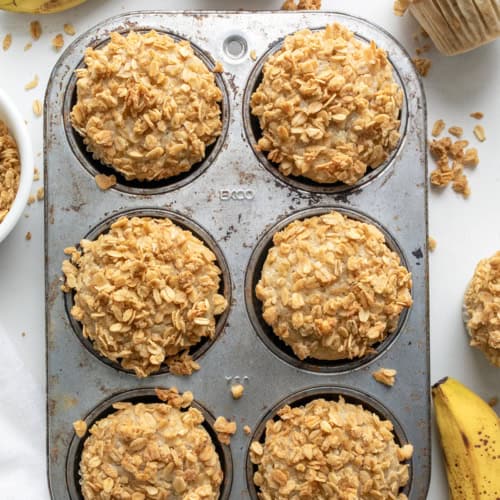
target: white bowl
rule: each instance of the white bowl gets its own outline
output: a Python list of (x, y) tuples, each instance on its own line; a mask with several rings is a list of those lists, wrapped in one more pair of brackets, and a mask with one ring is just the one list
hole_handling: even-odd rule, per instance
[(0, 120), (4, 121), (17, 144), (20, 160), (21, 173), (18, 190), (12, 206), (4, 219), (0, 224), (0, 243), (4, 240), (14, 227), (19, 220), (27, 203), (33, 181), (34, 169), (34, 162), (30, 137), (23, 118), (13, 102), (1, 88), (0, 90)]

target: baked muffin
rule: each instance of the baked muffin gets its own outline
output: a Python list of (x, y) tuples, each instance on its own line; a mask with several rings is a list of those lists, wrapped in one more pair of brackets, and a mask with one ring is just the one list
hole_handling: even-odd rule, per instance
[(89, 338), (97, 352), (127, 369), (133, 370), (139, 378), (159, 370), (165, 362), (174, 373), (188, 374), (198, 367), (184, 353), (203, 338), (212, 338), (215, 333), (215, 316), (220, 315), (227, 307), (227, 300), (218, 293), (221, 271), (215, 262), (216, 258), (212, 251), (189, 231), (181, 228), (167, 218), (133, 217), (121, 217), (111, 225), (110, 230), (92, 241), (82, 239), (79, 250), (71, 246), (64, 251), (72, 259), (64, 261), (62, 267), (66, 280), (63, 291), (74, 292), (74, 305), (71, 310), (72, 316), (81, 323), (84, 337)]
[(337, 183), (354, 184), (364, 175), (367, 169), (379, 167), (399, 142), (399, 116), (403, 100), (403, 92), (394, 80), (392, 67), (384, 50), (376, 46), (374, 42), (367, 44), (358, 40), (347, 28), (338, 23), (317, 31), (303, 30), (285, 38), (282, 48), (268, 58), (264, 65), (262, 81), (251, 98), (251, 111), (259, 120), (262, 135), (256, 148), (267, 153), (269, 160), (278, 164), (280, 172), (287, 176), (301, 176), (320, 183)]
[(0, 120), (0, 223), (2, 223), (10, 209), (16, 197), (19, 185), (20, 177), (20, 162), (18, 150), (15, 140), (10, 133), (5, 123)]
[(158, 500), (166, 499), (177, 500), (214, 500), (219, 498), (223, 474), (218, 456), (210, 436), (201, 424), (205, 418), (196, 408), (180, 411), (192, 402), (191, 392), (175, 398), (176, 390), (172, 402), (147, 404), (117, 403), (112, 406), (116, 411), (95, 423), (90, 429), (90, 435), (84, 442), (79, 471), (82, 494), (85, 500), (109, 499)]
[(204, 158), (206, 147), (214, 142), (221, 133), (221, 106), (222, 94), (215, 82), (214, 75), (194, 53), (188, 41), (177, 42), (167, 35), (159, 34), (154, 31), (144, 34), (131, 31), (126, 37), (118, 33), (111, 33), (109, 43), (101, 49), (87, 48), (84, 56), (85, 67), (77, 70), (77, 101), (71, 112), (71, 122), (94, 157), (122, 174), (128, 180), (150, 181), (168, 178), (190, 170), (193, 165)]
[(395, 331), (402, 310), (411, 306), (411, 275), (401, 263), (398, 254), (389, 249), (381, 232), (373, 225), (355, 220), (335, 211), (326, 214), (295, 221), (274, 235), (273, 242), (263, 266), (260, 279), (256, 287), (256, 296), (262, 303), (263, 320), (272, 327), (275, 334), (288, 345), (299, 359), (311, 358), (329, 360), (361, 358), (372, 351), (372, 345), (381, 341), (389, 334)]
[(470, 345), (481, 350), (493, 365), (500, 367), (500, 250), (491, 257), (480, 261), (475, 270), (464, 297), (464, 317), (467, 330), (471, 338)]
[(409, 480), (409, 465), (401, 463), (411, 458), (414, 448), (410, 445), (398, 446), (394, 440), (392, 422), (382, 420), (376, 415), (360, 406), (347, 403), (340, 396), (339, 401), (327, 401), (323, 399), (316, 399), (303, 406), (293, 407), (285, 406), (278, 413), (279, 419), (267, 421), (264, 444), (254, 441), (250, 448), (250, 459), (257, 467), (253, 480), (258, 489), (258, 497), (263, 500), (286, 500), (307, 498), (316, 500), (357, 499), (408, 499), (405, 494), (399, 493)]
[(429, 35), (440, 52), (447, 55), (454, 55), (469, 51), (492, 41), (500, 36), (500, 12), (498, 0), (395, 0), (394, 11), (399, 15), (403, 15), (407, 8)]

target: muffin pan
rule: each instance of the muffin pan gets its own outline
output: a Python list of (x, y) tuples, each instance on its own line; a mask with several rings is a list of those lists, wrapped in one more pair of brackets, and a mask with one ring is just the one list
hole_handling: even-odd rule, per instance
[[(80, 419), (94, 420), (117, 400), (152, 401), (151, 388), (176, 386), (180, 391), (190, 390), (209, 417), (222, 415), (239, 425), (229, 447), (217, 444), (227, 475), (220, 497), (233, 499), (256, 498), (246, 456), (252, 437), (241, 430), (247, 424), (260, 440), (264, 422), (281, 403), (342, 394), (349, 401), (355, 401), (393, 421), (397, 440), (415, 445), (406, 493), (413, 500), (425, 498), (430, 476), (430, 427), (428, 309), (426, 120), (423, 90), (409, 56), (389, 34), (366, 21), (343, 14), (324, 12), (174, 12), (129, 13), (106, 21), (81, 36), (65, 50), (51, 76), (45, 103), (45, 195), (48, 472), (52, 499), (81, 499), (77, 479), (79, 439), (75, 437), (71, 423)], [(72, 295), (61, 292), (63, 249), (78, 244), (83, 237), (96, 237), (122, 212), (168, 217), (191, 230), (213, 249), (223, 273), (222, 285), (231, 305), (219, 319), (217, 339), (197, 353), (201, 370), (186, 378), (163, 372), (142, 380), (105, 362), (82, 342), (78, 324), (68, 315)], [(273, 165), (252, 148), (259, 127), (250, 115), (248, 103), (266, 56), (275, 51), (285, 36), (305, 27), (317, 29), (335, 21), (343, 23), (361, 39), (374, 41), (388, 52), (396, 77), (404, 91), (400, 143), (384, 165), (369, 173), (354, 186), (325, 186), (281, 176)], [(164, 183), (119, 183), (104, 193), (97, 188), (93, 175), (105, 169), (87, 153), (71, 127), (69, 113), (74, 97), (74, 70), (82, 64), (84, 48), (106, 43), (110, 31), (147, 30), (152, 28), (189, 41), (211, 69), (220, 60), (226, 71), (216, 77), (224, 96), (222, 104), (223, 133), (194, 172)], [(268, 247), (273, 233), (290, 221), (333, 209), (374, 224), (385, 234), (387, 243), (400, 257), (413, 276), (413, 307), (402, 313), (397, 331), (376, 347), (376, 353), (364, 359), (329, 363), (302, 362), (280, 344), (259, 317), (260, 305), (253, 292), (264, 250)], [(396, 385), (390, 389), (376, 382), (371, 374), (382, 366), (398, 370)], [(244, 398), (234, 402), (229, 388), (237, 382), (245, 386)]]

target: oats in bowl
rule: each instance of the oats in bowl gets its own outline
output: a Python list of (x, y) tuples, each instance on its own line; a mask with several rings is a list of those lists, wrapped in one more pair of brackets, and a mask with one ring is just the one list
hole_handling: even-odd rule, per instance
[(187, 374), (197, 367), (186, 352), (204, 338), (214, 338), (216, 319), (227, 307), (227, 301), (219, 292), (221, 269), (217, 266), (215, 254), (199, 239), (167, 218), (133, 217), (122, 217), (112, 224), (108, 232), (101, 234), (95, 241), (81, 240), (80, 249), (72, 247), (64, 251), (72, 258), (63, 262), (62, 268), (66, 278), (63, 291), (74, 293), (74, 305), (71, 310), (72, 316), (81, 323), (83, 336), (91, 340), (94, 349), (103, 356), (142, 377), (158, 371), (165, 363), (173, 372)]
[(481, 260), (477, 265), (464, 297), (464, 316), (466, 327), (471, 339), (470, 345), (479, 349), (493, 365), (500, 367), (500, 251), (489, 258)]
[(179, 500), (184, 499), (215, 500), (219, 498), (223, 475), (220, 460), (210, 435), (202, 425), (205, 419), (199, 410), (190, 406), (193, 396), (188, 392), (178, 396), (176, 389), (158, 392), (168, 393), (166, 403), (135, 403), (125, 402), (113, 404), (114, 412), (96, 422), (90, 427), (89, 434), (84, 443), (80, 463), (81, 491), (85, 500), (110, 499), (166, 499)]
[(215, 142), (222, 130), (221, 111), (222, 92), (216, 84), (214, 75), (195, 54), (189, 42), (183, 41), (177, 42), (169, 36), (152, 31), (145, 34), (131, 31), (127, 36), (111, 32), (109, 44), (97, 49), (87, 48), (84, 59), (85, 67), (77, 70), (77, 101), (71, 112), (72, 125), (82, 137), (88, 149), (96, 159), (120, 172), (128, 180), (150, 181), (166, 179), (188, 171), (195, 164), (204, 159), (207, 146)]
[(0, 223), (2, 223), (10, 209), (16, 197), (19, 185), (21, 169), (19, 155), (16, 142), (10, 133), (5, 123), (0, 120)]
[(411, 290), (412, 282), (410, 273), (401, 263), (399, 255), (388, 247), (381, 231), (373, 225), (350, 218), (334, 211), (323, 215), (294, 221), (273, 236), (273, 245), (268, 252), (255, 290), (256, 296), (262, 303), (262, 317), (278, 337), (290, 347), (299, 359), (311, 358), (325, 360), (336, 360), (360, 358), (373, 352), (373, 345), (382, 341), (397, 328), (401, 312), (412, 305)]
[(287, 405), (279, 410), (277, 419), (267, 421), (264, 442), (253, 441), (250, 447), (250, 459), (257, 469), (253, 478), (258, 490), (258, 498), (265, 500), (281, 500), (304, 498), (318, 500), (328, 500), (346, 498), (367, 499), (393, 499), (404, 500), (408, 497), (399, 491), (409, 482), (409, 465), (402, 463), (412, 457), (413, 446), (408, 444), (401, 447), (395, 442), (392, 423), (358, 405), (346, 403), (341, 396), (338, 401), (328, 401), (324, 399), (315, 399), (302, 406), (291, 407)]
[(251, 97), (251, 113), (259, 119), (262, 137), (258, 140), (257, 149), (266, 152), (269, 160), (279, 165), (280, 172), (287, 176), (301, 176), (319, 183), (329, 184), (339, 182), (352, 185), (361, 179), (369, 167), (374, 169), (382, 165), (399, 142), (400, 114), (403, 101), (403, 92), (394, 79), (392, 67), (384, 50), (376, 46), (374, 42), (367, 44), (358, 40), (346, 27), (333, 23), (322, 30), (312, 31), (305, 29), (285, 38), (282, 47), (264, 63), (262, 81)]

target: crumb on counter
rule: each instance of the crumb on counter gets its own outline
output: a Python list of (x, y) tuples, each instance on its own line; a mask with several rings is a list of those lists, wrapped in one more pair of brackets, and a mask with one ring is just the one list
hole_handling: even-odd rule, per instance
[(64, 46), (64, 39), (62, 34), (60, 33), (59, 33), (52, 39), (51, 44), (54, 49), (58, 51)]
[(441, 119), (438, 119), (434, 124), (432, 130), (432, 135), (433, 137), (437, 137), (442, 133), (446, 126), (445, 122)]
[(114, 174), (110, 175), (101, 174), (97, 174), (95, 177), (95, 181), (97, 186), (102, 190), (107, 190), (114, 186), (117, 182), (117, 178)]
[(38, 188), (36, 193), (36, 197), (38, 201), (42, 201), (44, 198), (44, 188), (43, 186)]
[(3, 41), (2, 46), (4, 51), (7, 51), (10, 47), (12, 43), (12, 37), (11, 33), (7, 33), (4, 38)]
[(250, 49), (249, 55), (250, 57), (254, 62), (257, 58), (257, 54), (255, 50), (253, 49), (251, 51)]
[(39, 181), (40, 179), (40, 174), (38, 168), (35, 167), (34, 169), (34, 173), (33, 180), (35, 181)]
[(36, 196), (32, 194), (29, 195), (31, 196), (29, 196), (27, 204), (30, 205), (32, 205), (36, 200)]
[(216, 419), (214, 425), (214, 429), (217, 433), (219, 440), (224, 444), (229, 445), (231, 436), (235, 434), (237, 429), (236, 422), (228, 421), (225, 417), (221, 416)]
[(30, 23), (30, 33), (33, 40), (36, 41), (41, 37), (42, 31), (41, 25), (39, 21), (35, 20)]
[(460, 138), (463, 134), (463, 128), (458, 126), (451, 126), (448, 130), (449, 133), (454, 136), (458, 138)]
[(295, 0), (285, 0), (281, 8), (283, 10), (317, 10), (321, 9), (321, 0), (298, 0), (298, 2)]
[(37, 87), (39, 82), (39, 78), (37, 74), (35, 74), (33, 79), (24, 86), (24, 89), (27, 90), (31, 90)]
[(484, 142), (486, 139), (485, 131), (483, 126), (481, 125), (476, 125), (473, 130), (473, 132), (475, 136), (480, 142)]
[(432, 61), (431, 60), (427, 58), (416, 57), (412, 59), (412, 60), (417, 70), (422, 77), (426, 77), (428, 74), (432, 65)]
[(251, 427), (248, 425), (244, 425), (243, 427), (243, 431), (246, 435), (250, 435), (251, 431)]
[(33, 43), (29, 42), (27, 43), (26, 43), (23, 50), (26, 52), (27, 51), (31, 49), (32, 48), (32, 44)]
[(428, 239), (428, 248), (430, 251), (434, 251), (436, 249), (437, 245), (437, 241), (431, 236), (429, 236)]
[(380, 368), (379, 370), (375, 371), (372, 375), (374, 379), (378, 382), (386, 385), (392, 387), (396, 381), (397, 370), (393, 369), (385, 368)]
[(85, 434), (87, 430), (87, 424), (82, 420), (78, 420), (74, 422), (73, 423), (73, 427), (76, 435), (80, 438), (82, 438)]
[(494, 407), (498, 404), (498, 397), (495, 396), (495, 397), (490, 398), (488, 401), (489, 406)]
[(244, 393), (244, 386), (241, 384), (236, 384), (231, 387), (231, 391), (233, 399), (237, 400), (242, 398), (242, 397)]
[(217, 60), (213, 70), (216, 73), (222, 73), (224, 72), (224, 68), (221, 62)]
[(28, 231), (25, 236), (25, 238), (28, 242), (29, 241), (32, 239), (32, 235), (31, 232)]
[(41, 116), (43, 111), (42, 109), (42, 105), (40, 101), (41, 100), (36, 99), (33, 101), (32, 108), (33, 112), (35, 116), (39, 117)]
[(76, 31), (73, 25), (68, 23), (66, 25), (65, 23), (63, 29), (66, 34), (70, 36), (74, 36), (76, 32)]
[(481, 112), (477, 111), (472, 113), (471, 112), (470, 117), (471, 117), (478, 120), (482, 119), (484, 116), (485, 115)]

